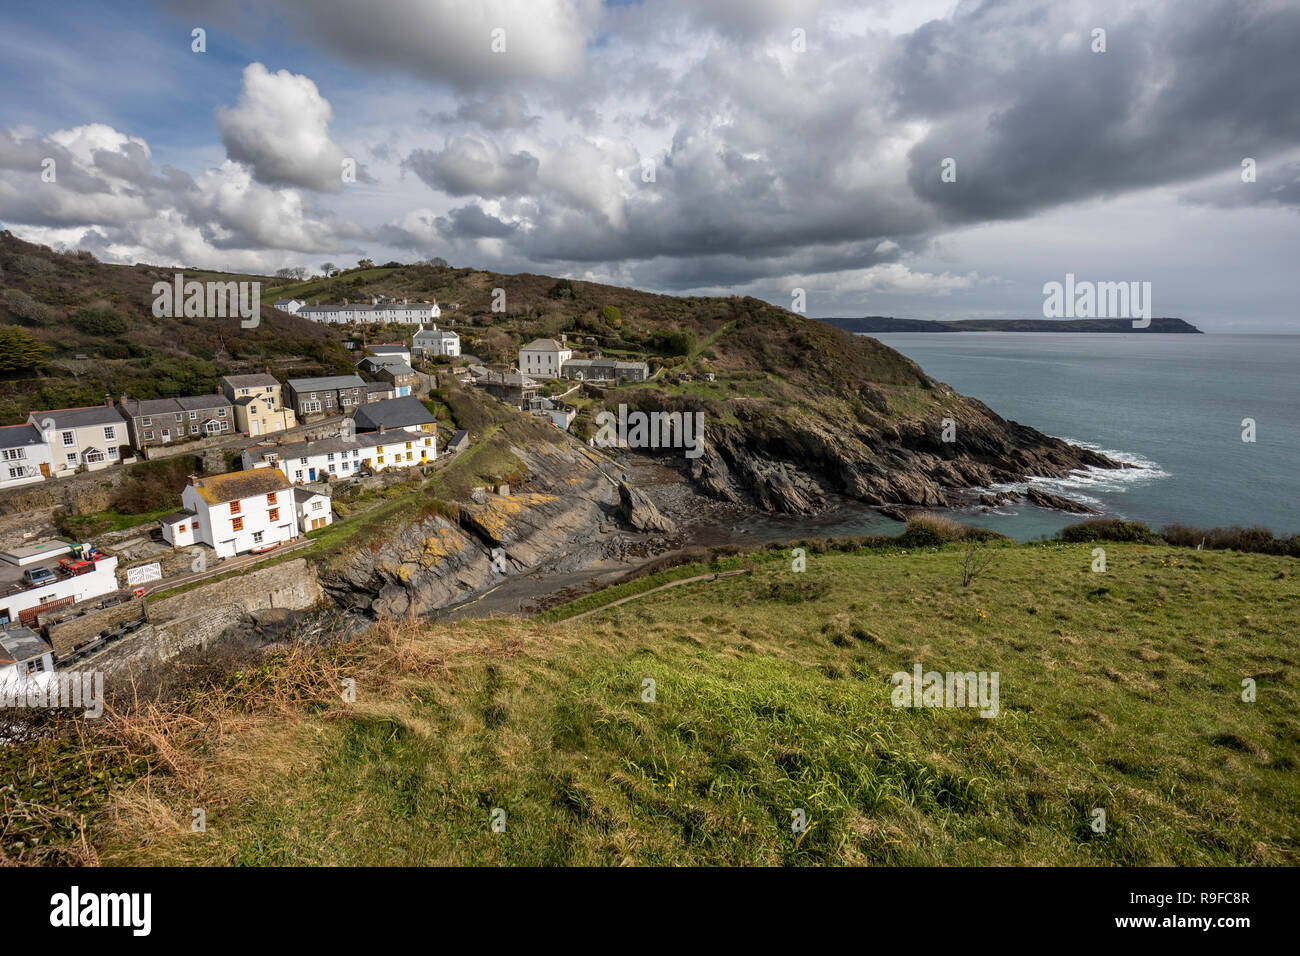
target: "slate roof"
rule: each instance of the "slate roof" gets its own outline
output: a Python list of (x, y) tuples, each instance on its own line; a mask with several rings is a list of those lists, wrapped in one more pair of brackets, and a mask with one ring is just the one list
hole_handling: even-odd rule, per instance
[(0, 448), (11, 448), (22, 447), (40, 444), (44, 441), (44, 437), (39, 429), (34, 425), (0, 426)]
[(539, 338), (534, 340), (520, 350), (523, 351), (553, 351), (568, 350), (568, 346), (561, 343), (552, 338)]
[(0, 664), (20, 663), (44, 655), (53, 649), (28, 627), (15, 627), (0, 634)]
[(103, 405), (43, 411), (34, 411), (29, 414), (37, 424), (48, 418), (54, 419), (55, 428), (74, 428), (92, 426), (121, 424), (122, 419), (115, 406)]
[(363, 449), (373, 447), (384, 442), (377, 433), (358, 434), (349, 440), (339, 436), (289, 443), (281, 445), (254, 446), (248, 450), (253, 456), (265, 460), (265, 454), (272, 453), (285, 460), (297, 459), (333, 453), (345, 453), (358, 448)]
[(411, 396), (371, 403), (358, 408), (354, 416), (354, 422), (358, 431), (377, 430), (381, 424), (387, 428), (402, 428), (412, 425), (431, 425), (436, 423), (436, 419), (417, 397)]
[(186, 510), (182, 510), (162, 516), (159, 520), (161, 524), (170, 525), (197, 517), (196, 512)]
[(291, 485), (280, 469), (269, 467), (253, 469), (194, 479), (192, 483), (200, 498), (208, 504), (217, 504), (289, 489)]
[(243, 375), (223, 376), (221, 380), (233, 388), (274, 387), (280, 384), (274, 376), (265, 373)]
[(358, 375), (350, 374), (309, 378), (289, 379), (286, 383), (297, 393), (316, 391), (325, 391), (358, 387), (364, 387), (365, 383)]
[(294, 499), (296, 503), (304, 503), (309, 501), (313, 498), (320, 497), (330, 498), (329, 492), (310, 486), (295, 486), (293, 490)]

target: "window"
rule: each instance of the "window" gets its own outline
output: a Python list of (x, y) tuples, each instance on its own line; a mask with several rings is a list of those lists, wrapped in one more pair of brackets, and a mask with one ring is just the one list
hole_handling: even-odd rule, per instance
[(301, 404), (302, 414), (310, 414), (320, 412), (322, 407), (321, 403), (318, 401), (303, 401)]
[(333, 463), (335, 459), (335, 454), (330, 452), (327, 456), (327, 462)]
[(243, 522), (242, 517), (236, 517), (232, 519), (232, 531), (241, 531), (243, 528)]
[(224, 407), (218, 409), (218, 418), (225, 418), (227, 414), (227, 409)]
[(266, 502), (268, 506), (274, 506), (277, 502), (277, 494), (274, 492), (266, 494)]
[(413, 447), (412, 442), (407, 441), (405, 445), (406, 449), (410, 450)]
[(271, 508), (268, 513), (268, 521), (275, 522), (279, 520), (279, 508)]
[(262, 531), (258, 531), (253, 533), (253, 543), (262, 543), (264, 533)]
[(64, 431), (62, 434), (62, 444), (65, 446), (71, 446), (75, 444), (75, 435), (73, 431)]
[(68, 453), (66, 456), (66, 464), (69, 466), (75, 466), (77, 462), (77, 455), (74, 453)]
[(115, 426), (105, 426), (103, 430), (105, 441), (115, 441)]
[(199, 434), (199, 427), (197, 423), (191, 424), (190, 429), (191, 434)]
[(314, 511), (318, 511), (322, 509), (324, 504), (321, 500), (317, 499), (313, 500), (311, 508)]
[(183, 413), (175, 413), (175, 422), (179, 423), (183, 422), (184, 417)]
[(244, 388), (238, 393), (242, 396), (247, 396), (249, 393), (249, 389)]
[(302, 481), (303, 477), (303, 471), (298, 469), (295, 473), (295, 481)]
[(13, 449), (4, 449), (3, 454), (3, 461), (13, 461), (25, 458), (25, 450), (20, 448), (15, 448)]
[(230, 503), (230, 512), (232, 515), (236, 514), (240, 514), (242, 510), (241, 505), (241, 501), (235, 500)]
[(105, 460), (105, 456), (103, 452), (97, 449), (93, 449), (88, 451), (85, 456), (87, 463), (99, 463)]
[(107, 451), (107, 455), (110, 460), (116, 460), (119, 456), (119, 447), (115, 445), (109, 447)]
[(190, 411), (188, 414), (189, 419), (192, 421), (197, 420), (198, 415), (197, 411)]
[(151, 430), (146, 430), (143, 436), (145, 440), (152, 440), (154, 437), (154, 432)]
[(8, 474), (10, 479), (16, 479), (24, 476), (24, 469), (21, 467), (12, 467), (8, 469)]
[(300, 460), (300, 464), (304, 465), (308, 465), (308, 461), (307, 457), (302, 457)]
[(142, 419), (142, 425), (147, 427), (152, 425), (152, 420), (151, 416), (144, 416)]

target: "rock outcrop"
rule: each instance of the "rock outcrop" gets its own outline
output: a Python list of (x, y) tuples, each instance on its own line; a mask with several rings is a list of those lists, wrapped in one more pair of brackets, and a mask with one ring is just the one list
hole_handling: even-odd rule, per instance
[(620, 502), (619, 513), (628, 524), (637, 531), (648, 532), (670, 533), (676, 529), (676, 523), (662, 514), (650, 499), (641, 491), (622, 481), (618, 486)]
[(477, 493), (451, 516), (434, 511), (399, 513), (370, 542), (358, 542), (320, 571), (323, 586), (341, 605), (377, 616), (421, 615), (465, 601), (501, 583), (508, 576), (544, 566), (557, 560), (581, 561), (597, 552), (590, 547), (593, 532), (615, 513), (617, 499), (614, 485), (603, 474), (598, 459), (585, 450), (552, 445), (513, 450), (529, 470), (531, 490), (508, 495)]

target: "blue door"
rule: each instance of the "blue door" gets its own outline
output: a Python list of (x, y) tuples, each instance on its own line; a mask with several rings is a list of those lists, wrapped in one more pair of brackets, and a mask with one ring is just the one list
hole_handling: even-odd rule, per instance
[(309, 468), (309, 480), (313, 482), (316, 480), (316, 468)]

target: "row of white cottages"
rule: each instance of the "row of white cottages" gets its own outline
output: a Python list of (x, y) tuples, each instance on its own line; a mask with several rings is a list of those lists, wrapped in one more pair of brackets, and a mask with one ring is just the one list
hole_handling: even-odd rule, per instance
[(388, 323), (416, 325), (437, 320), (442, 314), (437, 303), (410, 303), (408, 299), (353, 303), (347, 302), (330, 304), (310, 305), (300, 299), (277, 299), (273, 304), (275, 308), (317, 322), (332, 324), (351, 323)]

